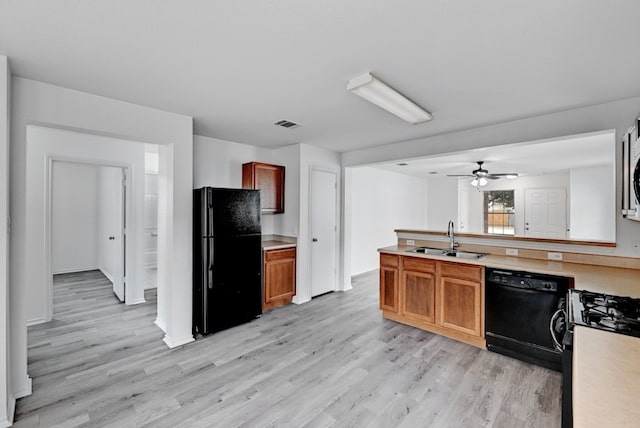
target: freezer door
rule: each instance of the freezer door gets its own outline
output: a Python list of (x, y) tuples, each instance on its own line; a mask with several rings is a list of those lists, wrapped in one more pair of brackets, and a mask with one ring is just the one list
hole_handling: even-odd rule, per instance
[(209, 206), (210, 212), (210, 216), (208, 220), (208, 229), (213, 236), (223, 235), (227, 236), (257, 234), (261, 234), (260, 190), (231, 189), (213, 188), (211, 191), (211, 198)]

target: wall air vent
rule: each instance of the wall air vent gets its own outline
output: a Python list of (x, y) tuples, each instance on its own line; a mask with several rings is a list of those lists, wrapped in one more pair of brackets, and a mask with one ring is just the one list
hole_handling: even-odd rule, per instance
[(300, 124), (286, 120), (279, 120), (281, 121), (274, 122), (274, 125), (280, 126), (288, 129), (292, 129), (301, 126)]

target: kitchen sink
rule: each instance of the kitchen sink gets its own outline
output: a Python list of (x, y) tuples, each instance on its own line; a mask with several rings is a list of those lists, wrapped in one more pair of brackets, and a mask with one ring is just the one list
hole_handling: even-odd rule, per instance
[(460, 258), (465, 259), (479, 259), (485, 256), (487, 254), (458, 251), (452, 251), (444, 249), (431, 248), (425, 247), (415, 247), (417, 248), (412, 248), (406, 251), (409, 252), (431, 255), (444, 256)]
[(407, 252), (411, 252), (424, 254), (433, 255), (445, 255), (446, 251), (447, 250), (433, 248), (419, 247), (415, 248), (414, 248), (407, 250)]
[(479, 259), (485, 256), (487, 254), (480, 253), (476, 253), (460, 251), (445, 251), (444, 255), (452, 257), (467, 259)]

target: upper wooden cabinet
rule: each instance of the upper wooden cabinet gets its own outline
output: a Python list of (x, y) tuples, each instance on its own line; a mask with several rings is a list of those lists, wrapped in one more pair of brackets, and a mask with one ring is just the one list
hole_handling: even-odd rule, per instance
[(261, 190), (261, 211), (271, 213), (284, 213), (285, 175), (285, 167), (281, 166), (258, 162), (243, 163), (242, 170), (242, 187), (245, 189), (257, 189)]

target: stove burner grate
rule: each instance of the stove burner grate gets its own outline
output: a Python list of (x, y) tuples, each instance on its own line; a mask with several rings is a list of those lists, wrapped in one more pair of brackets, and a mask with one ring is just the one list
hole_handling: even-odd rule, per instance
[(620, 332), (635, 332), (640, 334), (640, 299), (625, 297), (614, 296), (589, 292), (583, 292), (580, 296), (580, 300), (583, 305), (582, 316), (582, 321), (587, 325), (595, 327), (599, 327)]

